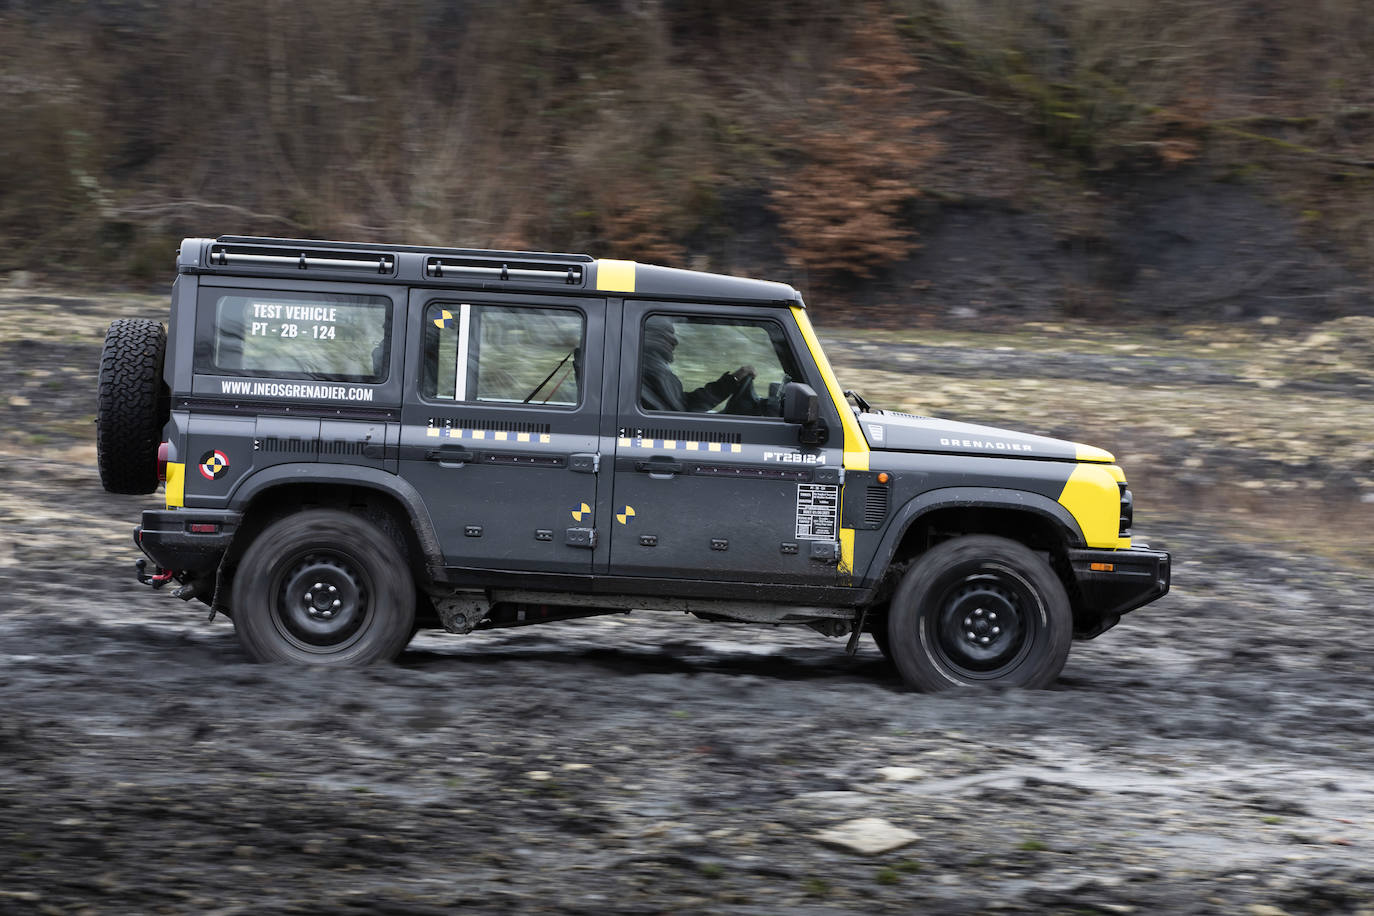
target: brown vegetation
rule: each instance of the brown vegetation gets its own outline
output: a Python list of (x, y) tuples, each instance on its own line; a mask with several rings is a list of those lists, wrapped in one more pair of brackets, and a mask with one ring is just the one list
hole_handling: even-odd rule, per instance
[(813, 102), (808, 121), (789, 125), (801, 162), (776, 179), (772, 207), (790, 243), (789, 261), (818, 277), (847, 272), (869, 277), (874, 268), (905, 258), (915, 247), (914, 233), (903, 209), (919, 195), (920, 168), (939, 150), (939, 142), (923, 131), (934, 117), (914, 115), (910, 79), (919, 69), (895, 32), (896, 23), (882, 16), (870, 5), (869, 14), (849, 35), (849, 53), (836, 64), (834, 75), (822, 95)]
[(907, 257), (917, 243), (921, 209), (959, 200), (997, 200), (1045, 214), (1070, 239), (1091, 235), (1102, 214), (1101, 184), (1119, 175), (1180, 172), (1247, 182), (1282, 202), (1314, 239), (1337, 239), (1362, 266), (1374, 262), (1374, 23), (1351, 1), (1085, 0), (1045, 5), (1003, 0), (877, 0), (860, 6), (825, 1), (504, 2), (452, 4), (429, 0), (365, 0), (64, 4), (10, 1), (0, 16), (0, 270), (99, 265), (150, 278), (164, 275), (170, 247), (184, 234), (243, 232), (489, 246), (541, 247), (773, 274), (812, 284), (870, 274)]

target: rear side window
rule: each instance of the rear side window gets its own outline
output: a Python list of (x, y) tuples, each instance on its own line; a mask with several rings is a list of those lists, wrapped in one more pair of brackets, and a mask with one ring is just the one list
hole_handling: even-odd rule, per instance
[(586, 319), (575, 309), (442, 303), (428, 307), (424, 317), (425, 340), (421, 395), (438, 400), (569, 407), (579, 405), (583, 381), (583, 341)]
[(388, 377), (391, 328), (391, 300), (377, 296), (307, 293), (234, 291), (203, 300), (198, 315), (196, 370), (225, 375), (381, 383)]

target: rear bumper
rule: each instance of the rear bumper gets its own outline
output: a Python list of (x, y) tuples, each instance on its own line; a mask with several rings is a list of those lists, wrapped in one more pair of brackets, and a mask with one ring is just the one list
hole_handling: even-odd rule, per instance
[(176, 509), (172, 510), (150, 510), (143, 513), (141, 525), (133, 530), (135, 542), (146, 555), (162, 569), (178, 572), (202, 572), (215, 570), (231, 542), (241, 520), (241, 513), (222, 510)]
[(1122, 615), (1161, 597), (1169, 591), (1171, 576), (1171, 558), (1168, 552), (1139, 548), (1120, 550), (1069, 549), (1068, 556), (1079, 594), (1074, 608), (1075, 635), (1081, 638), (1091, 638), (1114, 626)]

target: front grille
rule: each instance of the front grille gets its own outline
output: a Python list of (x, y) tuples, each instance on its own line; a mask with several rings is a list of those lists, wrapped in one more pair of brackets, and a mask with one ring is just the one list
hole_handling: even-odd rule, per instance
[(1130, 537), (1133, 523), (1133, 495), (1124, 482), (1119, 484), (1121, 494), (1119, 528), (1119, 537)]
[(866, 491), (866, 497), (863, 516), (865, 525), (876, 527), (881, 526), (888, 514), (890, 498), (890, 488), (883, 486), (869, 486)]

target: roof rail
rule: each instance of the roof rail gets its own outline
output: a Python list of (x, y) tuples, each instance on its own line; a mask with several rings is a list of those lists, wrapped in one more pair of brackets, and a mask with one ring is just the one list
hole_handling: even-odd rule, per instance
[(329, 246), (301, 247), (288, 248), (284, 246), (253, 244), (224, 244), (222, 239), (209, 247), (208, 262), (211, 267), (248, 266), (305, 271), (309, 270), (354, 271), (387, 276), (395, 274), (396, 256), (390, 252), (349, 250)]
[(372, 243), (224, 235), (215, 239), (217, 243), (310, 248), (317, 249), (347, 249), (357, 251), (408, 253), (419, 253), (445, 257), (505, 259), (522, 260), (534, 259), (539, 261), (565, 263), (592, 263), (595, 259), (588, 254), (457, 248), (435, 246), (383, 245)]
[(584, 271), (580, 264), (565, 264), (525, 260), (513, 260), (497, 258), (451, 258), (431, 257), (426, 260), (425, 272), (427, 276), (438, 278), (474, 278), (570, 285), (583, 285)]

